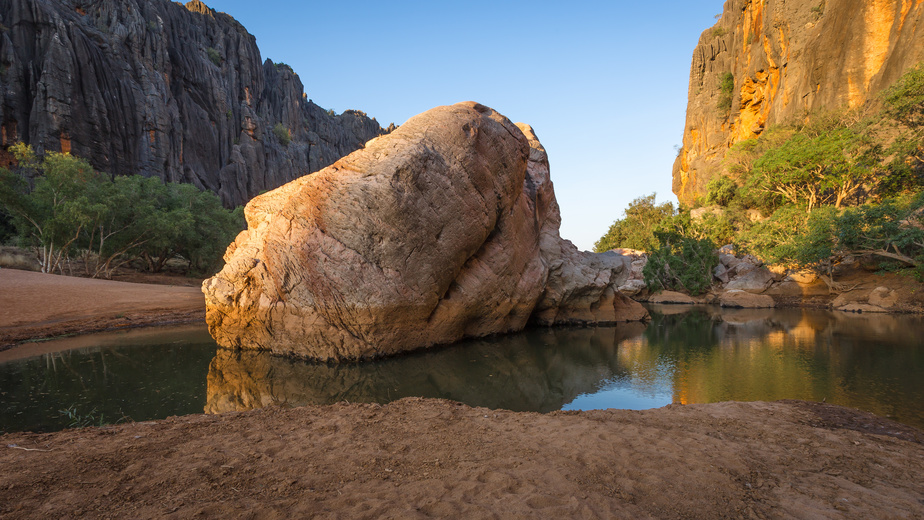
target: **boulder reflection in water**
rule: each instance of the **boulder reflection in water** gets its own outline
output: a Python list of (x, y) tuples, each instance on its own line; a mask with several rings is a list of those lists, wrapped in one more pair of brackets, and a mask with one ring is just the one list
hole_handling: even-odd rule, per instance
[(597, 390), (601, 382), (614, 377), (619, 369), (616, 352), (621, 341), (642, 334), (647, 326), (642, 323), (629, 323), (611, 327), (581, 328), (539, 328), (508, 336), (499, 336), (467, 341), (430, 351), (379, 361), (352, 364), (332, 365), (307, 362), (273, 355), (267, 352), (234, 351), (219, 349), (209, 368), (206, 413), (247, 410), (272, 405), (297, 406), (312, 404), (328, 404), (342, 401), (384, 403), (410, 396), (451, 399), (471, 405), (510, 410), (547, 412), (559, 409), (579, 395)]

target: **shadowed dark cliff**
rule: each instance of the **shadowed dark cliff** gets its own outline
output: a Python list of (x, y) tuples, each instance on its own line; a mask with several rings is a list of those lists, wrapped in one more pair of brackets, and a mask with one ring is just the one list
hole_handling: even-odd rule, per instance
[(98, 169), (115, 174), (138, 174), (189, 183), (218, 193), (226, 206), (242, 204), (255, 195), (330, 164), (384, 132), (376, 121), (355, 110), (333, 116), (306, 98), (300, 78), (286, 65), (262, 60), (253, 36), (231, 16), (214, 11), (198, 0), (183, 5), (165, 0), (1, 0), (0, 5), (0, 119), (3, 146), (22, 140), (41, 150), (67, 151), (85, 157)]

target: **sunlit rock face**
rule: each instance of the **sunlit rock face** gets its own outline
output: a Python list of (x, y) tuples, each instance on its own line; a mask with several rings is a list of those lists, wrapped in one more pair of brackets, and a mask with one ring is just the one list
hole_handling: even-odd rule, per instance
[[(530, 129), (533, 145), (523, 131), (492, 109), (471, 102), (435, 108), (413, 118), (390, 134), (370, 141), (365, 147), (321, 171), (253, 199), (245, 209), (248, 227), (227, 250), (224, 270), (204, 283), (209, 329), (222, 347), (265, 350), (323, 360), (347, 360), (382, 356), (470, 337), (522, 330), (540, 302), (548, 300), (547, 289), (561, 283), (562, 242), (558, 235), (559, 214), (548, 173), (548, 161)], [(591, 287), (558, 289), (563, 294), (589, 293), (584, 298), (554, 298), (563, 307), (580, 309), (542, 322), (615, 322), (645, 318), (646, 311), (613, 290), (622, 264), (614, 259), (601, 276), (567, 279), (567, 283), (589, 282)]]
[[(875, 102), (879, 92), (891, 85), (909, 68), (924, 60), (924, 42), (921, 31), (924, 26), (924, 3), (919, 0), (837, 0), (793, 2), (779, 2), (767, 0), (743, 0), (726, 3), (721, 18), (715, 26), (704, 31), (693, 53), (683, 145), (673, 167), (673, 191), (683, 203), (689, 204), (705, 192), (706, 183), (732, 166), (726, 157), (729, 148), (737, 142), (759, 136), (768, 126), (799, 121), (816, 111), (858, 107), (869, 101)], [(729, 108), (719, 108), (721, 76), (729, 72), (735, 77)]]

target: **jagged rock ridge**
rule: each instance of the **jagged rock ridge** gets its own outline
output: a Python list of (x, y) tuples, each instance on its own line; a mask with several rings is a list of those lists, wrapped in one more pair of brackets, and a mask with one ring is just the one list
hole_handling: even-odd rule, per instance
[(306, 98), (300, 78), (286, 65), (262, 60), (254, 38), (233, 17), (214, 11), (198, 0), (183, 5), (165, 0), (4, 0), (0, 5), (0, 137), (3, 147), (21, 139), (39, 150), (69, 151), (86, 158), (98, 169), (115, 174), (138, 174), (189, 183), (218, 193), (227, 206), (243, 204), (254, 195), (331, 164), (383, 132), (376, 121), (355, 110), (332, 116)]
[[(758, 136), (770, 125), (791, 122), (819, 110), (861, 106), (893, 83), (909, 68), (924, 60), (924, 2), (916, 0), (816, 0), (803, 2), (759, 0), (727, 0), (719, 23), (702, 33), (692, 59), (683, 146), (673, 167), (673, 191), (683, 203), (689, 204), (705, 192), (706, 184), (726, 169), (723, 160), (729, 148), (736, 142)], [(721, 76), (730, 72), (734, 78), (729, 108), (719, 108)]]

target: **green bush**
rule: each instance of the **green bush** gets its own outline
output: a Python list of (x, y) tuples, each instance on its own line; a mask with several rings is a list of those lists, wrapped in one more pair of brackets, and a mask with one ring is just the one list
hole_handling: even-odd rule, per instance
[(210, 47), (207, 50), (207, 54), (211, 62), (217, 66), (221, 66), (222, 60), (220, 53), (214, 48)]
[(712, 272), (718, 261), (715, 244), (711, 240), (693, 238), (674, 231), (660, 231), (656, 233), (660, 247), (651, 253), (643, 270), (644, 281), (651, 291), (670, 290), (681, 290), (693, 295), (698, 295), (708, 291), (712, 284)]
[(273, 128), (273, 132), (277, 138), (280, 143), (284, 146), (288, 146), (291, 140), (291, 135), (288, 129), (280, 123), (276, 123)]
[(729, 206), (736, 195), (738, 187), (734, 181), (727, 177), (722, 176), (712, 179), (707, 185), (707, 190), (706, 203), (712, 205)]
[(719, 76), (719, 89), (720, 93), (716, 108), (723, 114), (728, 112), (731, 108), (733, 99), (734, 87), (734, 75), (730, 72), (725, 72)]
[(9, 213), (2, 209), (0, 209), (0, 245), (9, 243), (15, 236), (15, 229), (12, 222), (12, 217)]
[(740, 215), (738, 211), (730, 210), (726, 209), (721, 215), (707, 214), (693, 227), (694, 234), (699, 238), (707, 239), (716, 244), (727, 244), (734, 243), (736, 238), (737, 234), (749, 224), (745, 216)]
[(721, 27), (714, 27), (712, 30), (712, 36), (715, 37), (721, 37), (726, 35), (727, 34), (727, 30), (725, 28)]
[(916, 128), (924, 126), (924, 62), (910, 69), (893, 85), (884, 91), (882, 96), (885, 106), (884, 110), (887, 115), (911, 128)]

